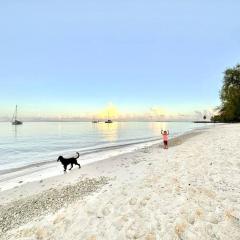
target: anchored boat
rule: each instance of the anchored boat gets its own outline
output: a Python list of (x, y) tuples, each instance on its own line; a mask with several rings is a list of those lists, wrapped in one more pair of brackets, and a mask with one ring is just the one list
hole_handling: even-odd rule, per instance
[(105, 121), (105, 123), (112, 123), (113, 122), (109, 117), (109, 111), (108, 113), (108, 120)]
[(17, 119), (17, 111), (18, 113), (17, 104), (15, 110), (15, 111), (12, 118), (12, 125), (21, 125), (24, 123), (18, 120)]
[(113, 121), (109, 119), (104, 122), (106, 123), (112, 123)]

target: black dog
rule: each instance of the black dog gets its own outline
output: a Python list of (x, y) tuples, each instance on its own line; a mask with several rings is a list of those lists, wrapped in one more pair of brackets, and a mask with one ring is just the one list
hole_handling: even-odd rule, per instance
[(68, 165), (71, 164), (71, 168), (69, 169), (70, 171), (73, 167), (73, 164), (80, 166), (78, 167), (81, 168), (81, 166), (82, 165), (78, 164), (77, 159), (78, 159), (80, 155), (77, 151), (77, 155), (78, 155), (75, 159), (74, 157), (70, 158), (65, 158), (61, 156), (59, 156), (57, 161), (60, 161), (62, 164), (64, 168), (64, 172), (66, 172), (67, 168)]

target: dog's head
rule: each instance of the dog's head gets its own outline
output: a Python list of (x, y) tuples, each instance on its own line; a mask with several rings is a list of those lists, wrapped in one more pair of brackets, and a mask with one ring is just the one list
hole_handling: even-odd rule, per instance
[(57, 160), (58, 161), (60, 161), (64, 158), (61, 156), (59, 156)]

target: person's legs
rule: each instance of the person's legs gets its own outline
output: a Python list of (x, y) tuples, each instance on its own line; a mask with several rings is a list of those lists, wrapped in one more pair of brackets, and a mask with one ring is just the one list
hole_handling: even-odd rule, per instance
[(168, 141), (164, 141), (164, 149), (168, 149)]

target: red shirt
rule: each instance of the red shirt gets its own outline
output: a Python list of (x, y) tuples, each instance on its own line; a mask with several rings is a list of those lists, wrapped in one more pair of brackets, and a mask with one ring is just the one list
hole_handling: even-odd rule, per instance
[(167, 134), (163, 134), (163, 139), (164, 141), (168, 141), (168, 135)]

